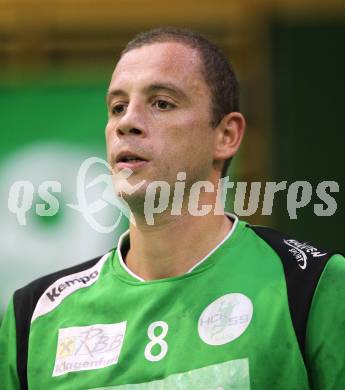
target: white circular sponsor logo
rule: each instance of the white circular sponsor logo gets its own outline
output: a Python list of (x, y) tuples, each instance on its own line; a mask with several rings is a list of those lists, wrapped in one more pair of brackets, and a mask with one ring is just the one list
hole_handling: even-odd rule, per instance
[(222, 345), (230, 342), (242, 335), (250, 323), (253, 312), (253, 305), (250, 299), (246, 296), (240, 293), (230, 293), (219, 298), (206, 307), (199, 318), (198, 327), (199, 335), (204, 342), (210, 345)]

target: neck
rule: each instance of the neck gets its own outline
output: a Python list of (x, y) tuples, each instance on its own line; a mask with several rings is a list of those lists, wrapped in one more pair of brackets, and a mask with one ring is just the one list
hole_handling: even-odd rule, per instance
[(162, 216), (157, 224), (151, 226), (144, 224), (137, 223), (136, 226), (131, 225), (130, 230), (130, 248), (127, 254), (125, 261), (128, 268), (137, 275), (145, 280), (151, 280), (172, 277), (184, 274), (210, 253), (226, 236), (232, 227), (232, 223), (228, 217), (224, 215), (215, 215), (211, 213), (202, 217), (194, 216), (186, 212), (178, 216)]

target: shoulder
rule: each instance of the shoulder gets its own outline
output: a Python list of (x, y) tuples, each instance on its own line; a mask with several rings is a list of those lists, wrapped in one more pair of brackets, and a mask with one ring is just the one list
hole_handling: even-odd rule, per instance
[(299, 239), (290, 235), (285, 234), (271, 228), (260, 226), (254, 226), (246, 225), (252, 230), (259, 240), (264, 241), (269, 248), (274, 251), (281, 261), (285, 276), (289, 297), (289, 301), (294, 302), (301, 301), (300, 294), (302, 294), (310, 303), (320, 279), (329, 261), (335, 257), (342, 257), (338, 251), (323, 249), (307, 241)]
[(310, 373), (311, 382), (316, 389), (336, 389), (345, 388), (345, 308), (344, 304), (345, 300), (345, 260), (344, 256), (338, 254), (331, 257), (326, 266), (321, 276), (316, 289), (310, 310), (308, 321), (306, 341), (306, 347), (307, 361)]
[[(339, 278), (343, 281), (344, 281), (345, 273), (345, 257), (342, 253), (337, 253), (332, 256), (332, 257), (328, 263), (326, 269), (325, 267), (324, 273), (321, 277), (326, 278), (332, 280), (338, 280)], [(344, 286), (345, 288), (345, 283)]]
[(307, 241), (299, 239), (293, 236), (268, 227), (247, 225), (259, 239), (263, 240), (281, 259), (283, 263), (284, 269), (288, 270), (292, 269), (305, 270), (309, 273), (317, 271), (321, 272), (332, 255), (339, 252), (332, 250), (323, 249)]
[(311, 306), (317, 295), (322, 294), (323, 286), (331, 284), (327, 280), (337, 273), (334, 269), (342, 268), (345, 273), (344, 265), (339, 265), (338, 262), (342, 263), (343, 257), (336, 251), (325, 250), (308, 242), (267, 227), (246, 225), (255, 233), (257, 239), (264, 241), (270, 249), (274, 251), (281, 262), (285, 277), (287, 294), (291, 317), (298, 341), (303, 355), (305, 350), (305, 340), (307, 323)]
[[(321, 275), (316, 288), (312, 305), (311, 312), (318, 311), (324, 313), (333, 306), (340, 313), (343, 306), (340, 302), (345, 302), (345, 257), (341, 254), (335, 254), (330, 258)], [(317, 308), (322, 306), (324, 304), (326, 310), (317, 310)], [(341, 313), (345, 318), (345, 308)]]
[(16, 337), (16, 345), (17, 369), (19, 380), (23, 388), (27, 388), (27, 367), (28, 343), (31, 323), (36, 318), (52, 310), (60, 304), (64, 298), (75, 291), (79, 288), (90, 285), (98, 279), (102, 266), (112, 252), (103, 255), (82, 263), (42, 277), (15, 292), (13, 298), (13, 306)]
[(22, 288), (18, 289), (14, 294), (13, 298), (14, 310), (17, 321), (21, 322), (21, 319), (31, 319), (38, 304), (43, 299), (49, 301), (53, 304), (70, 293), (81, 287), (92, 283), (98, 278), (102, 265), (111, 252), (106, 254), (68, 268), (46, 275), (35, 280)]

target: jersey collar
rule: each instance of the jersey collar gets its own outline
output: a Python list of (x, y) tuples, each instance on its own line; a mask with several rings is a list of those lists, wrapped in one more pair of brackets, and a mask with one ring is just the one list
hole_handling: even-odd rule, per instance
[[(118, 263), (120, 272), (123, 276), (128, 275), (132, 281), (143, 282), (147, 283), (152, 281), (147, 281), (129, 269), (124, 261), (123, 257), (123, 253), (127, 252), (129, 248), (129, 229), (119, 237), (117, 249), (114, 253), (114, 261)], [(216, 245), (204, 258), (199, 261), (192, 267), (183, 275), (179, 275), (178, 277), (168, 278), (166, 279), (171, 279), (178, 278), (182, 277), (191, 273), (195, 270), (200, 268), (211, 256), (220, 247), (233, 236), (236, 230), (238, 230), (239, 219), (236, 215), (228, 212), (224, 213), (231, 219), (233, 223), (231, 228), (228, 233), (221, 242)]]

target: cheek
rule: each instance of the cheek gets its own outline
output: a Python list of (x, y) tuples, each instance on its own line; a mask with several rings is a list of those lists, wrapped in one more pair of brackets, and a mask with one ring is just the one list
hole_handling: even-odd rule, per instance
[(113, 128), (114, 130), (114, 124), (112, 120), (110, 119), (109, 119), (105, 127), (105, 136), (107, 141), (113, 132), (114, 134)]
[(114, 130), (114, 126), (110, 123), (112, 122), (108, 122), (105, 128), (105, 132), (106, 148), (108, 161), (110, 161), (111, 156), (113, 151), (115, 147), (118, 142), (118, 139)]
[(108, 146), (109, 139), (111, 135), (111, 129), (110, 122), (108, 122), (105, 128), (105, 138), (107, 146)]
[(205, 126), (206, 121), (195, 118), (185, 118), (177, 123), (177, 121), (171, 121), (175, 126), (166, 126), (163, 133), (157, 138), (155, 143), (157, 152), (159, 156), (159, 160), (170, 165), (171, 168), (185, 170), (194, 169), (195, 166), (199, 166), (203, 162), (211, 166), (213, 159), (213, 153), (214, 133), (212, 128)]
[(160, 124), (162, 130), (162, 137), (168, 138), (172, 141), (177, 142), (182, 145), (184, 143), (188, 145), (202, 141), (208, 142), (210, 134), (212, 134), (211, 129), (207, 127), (208, 123), (208, 118), (206, 118), (202, 115), (193, 112), (192, 114), (188, 113), (184, 115), (179, 113), (178, 115), (174, 116), (169, 116), (164, 122)]
[(115, 129), (116, 127), (113, 121), (109, 120), (105, 128), (105, 134), (106, 142), (107, 146), (109, 146), (113, 143), (117, 141), (117, 137)]
[(208, 126), (207, 119), (200, 117), (193, 117), (195, 118), (190, 118), (184, 122), (183, 127), (183, 131), (180, 132), (177, 138), (177, 142), (181, 145), (181, 149), (187, 152), (190, 157), (193, 158), (193, 155), (197, 153), (198, 155), (202, 154), (205, 158), (210, 153), (213, 148), (213, 141), (214, 134), (213, 129)]

